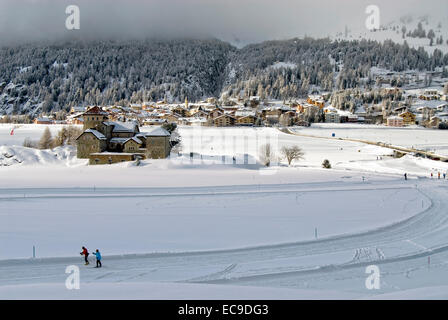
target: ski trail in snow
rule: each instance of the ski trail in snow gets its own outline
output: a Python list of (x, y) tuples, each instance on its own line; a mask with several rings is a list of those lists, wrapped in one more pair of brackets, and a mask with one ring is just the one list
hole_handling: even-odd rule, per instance
[(228, 274), (236, 268), (237, 264), (231, 264), (223, 270), (203, 276), (194, 278), (186, 281), (184, 282), (201, 282), (213, 280), (221, 279), (226, 275)]
[(413, 241), (409, 239), (405, 240), (405, 241), (413, 245), (426, 251), (430, 251), (428, 252), (432, 251), (432, 250), (424, 246)]
[(103, 275), (97, 277), (93, 280), (99, 280), (114, 274), (116, 272), (111, 272), (107, 273)]

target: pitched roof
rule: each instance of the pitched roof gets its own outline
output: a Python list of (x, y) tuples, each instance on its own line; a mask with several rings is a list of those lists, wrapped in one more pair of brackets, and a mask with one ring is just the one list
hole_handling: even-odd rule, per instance
[(99, 107), (97, 106), (95, 106), (90, 108), (83, 114), (86, 115), (91, 115), (89, 114), (96, 115), (108, 115), (108, 113), (104, 111)]
[(117, 121), (113, 122), (104, 122), (104, 124), (110, 126), (114, 126), (114, 127), (112, 131), (115, 132), (129, 132), (131, 133), (138, 132), (138, 125), (134, 122), (120, 122)]
[[(103, 134), (98, 131), (94, 129), (88, 129), (84, 131), (83, 134), (86, 133), (92, 133), (97, 139), (102, 140), (106, 140), (106, 138)], [(80, 137), (82, 135), (81, 133)]]
[(129, 141), (129, 138), (123, 138), (113, 137), (115, 138), (111, 138), (110, 141), (112, 143), (124, 144), (128, 139)]
[(226, 114), (221, 115), (214, 118), (213, 120), (220, 119), (218, 118), (228, 117), (234, 119), (236, 118), (232, 116), (226, 113)]
[(142, 133), (147, 137), (156, 136), (170, 136), (171, 134), (165, 129), (161, 127), (157, 127), (155, 128), (149, 132)]
[(125, 144), (129, 141), (132, 140), (138, 144), (142, 145), (142, 142), (138, 137), (134, 136), (135, 137), (127, 138), (119, 138), (115, 137), (111, 139), (110, 140), (111, 143), (116, 143), (124, 145)]

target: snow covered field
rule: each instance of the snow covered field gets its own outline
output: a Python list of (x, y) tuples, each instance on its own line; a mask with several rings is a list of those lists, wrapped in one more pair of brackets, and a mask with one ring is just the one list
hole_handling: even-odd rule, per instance
[[(26, 136), (37, 141), (46, 126), (28, 125), (16, 128), (14, 136), (8, 135), (12, 126), (0, 125), (0, 178), (0, 242), (4, 244), (0, 250), (0, 298), (10, 299), (23, 298), (148, 298), (152, 299), (225, 298), (341, 298), (446, 298), (448, 285), (446, 278), (448, 255), (447, 236), (448, 180), (428, 179), (429, 172), (448, 170), (448, 164), (409, 156), (394, 160), (389, 149), (354, 142), (288, 135), (272, 128), (180, 128), (183, 156), (164, 160), (146, 160), (140, 166), (130, 163), (101, 166), (87, 166), (86, 161), (74, 158), (74, 149), (37, 150), (20, 147)], [(334, 132), (338, 136), (388, 142), (402, 146), (411, 142), (436, 146), (442, 150), (447, 140), (443, 131), (319, 125), (299, 130), (305, 134), (328, 137)], [(283, 159), (269, 170), (254, 162), (250, 166), (240, 162), (246, 153), (249, 162), (257, 158), (260, 145), (266, 141), (267, 136), (278, 150), (285, 145), (298, 144), (305, 152), (305, 158), (288, 167)], [(83, 267), (79, 253), (82, 244), (93, 250), (99, 248), (105, 257), (103, 270)], [(378, 263), (382, 272), (381, 290), (367, 290), (365, 286), (365, 266)], [(71, 263), (81, 267), (81, 291), (65, 290), (65, 267)], [(322, 159), (329, 159), (333, 167), (329, 170), (321, 168)], [(37, 259), (30, 259), (33, 245), (37, 247)], [(403, 172), (410, 173), (410, 180), (404, 181)], [(227, 156), (228, 164), (222, 164), (222, 156)], [(426, 264), (431, 254), (431, 270)], [(59, 128), (50, 125), (54, 134)], [(190, 161), (189, 152), (195, 153)]]
[(348, 124), (328, 124), (321, 123), (315, 124), (308, 128), (294, 128), (297, 132), (324, 137), (331, 137), (334, 132), (336, 138), (345, 138), (362, 139), (371, 141), (388, 143), (396, 146), (413, 147), (418, 149), (432, 151), (437, 154), (444, 155), (448, 155), (448, 132), (442, 130), (428, 129), (417, 127), (409, 127), (397, 128), (374, 125)]
[[(110, 189), (90, 189), (16, 190), (0, 191), (0, 210), (1, 214), (0, 241), (4, 246), (0, 253), (0, 259), (27, 258), (31, 256), (33, 244), (37, 247), (38, 257), (71, 256), (79, 250), (80, 242), (90, 248), (101, 247), (106, 255), (114, 254), (227, 249), (314, 239), (316, 226), (320, 237), (325, 237), (373, 229), (409, 218), (429, 206), (429, 201), (413, 187), (404, 188), (400, 185), (378, 188), (356, 182), (347, 186), (303, 185), (272, 185), (260, 187), (171, 188), (163, 189), (154, 188)], [(349, 207), (346, 202), (349, 197), (354, 197)]]

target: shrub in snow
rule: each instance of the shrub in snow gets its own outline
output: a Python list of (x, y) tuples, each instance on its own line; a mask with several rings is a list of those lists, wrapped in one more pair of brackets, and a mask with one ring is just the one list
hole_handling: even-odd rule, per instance
[(445, 130), (448, 129), (448, 123), (445, 123), (443, 122), (439, 124), (438, 128), (441, 129)]
[(23, 143), (23, 147), (32, 148), (37, 148), (37, 144), (34, 140), (33, 142), (28, 136), (27, 138), (25, 138)]
[(322, 164), (322, 167), (328, 169), (332, 168), (331, 167), (331, 165), (329, 161), (329, 160), (325, 159)]
[(274, 152), (273, 154), (272, 148), (270, 144), (266, 144), (261, 146), (259, 154), (259, 160), (264, 166), (269, 167), (274, 157)]

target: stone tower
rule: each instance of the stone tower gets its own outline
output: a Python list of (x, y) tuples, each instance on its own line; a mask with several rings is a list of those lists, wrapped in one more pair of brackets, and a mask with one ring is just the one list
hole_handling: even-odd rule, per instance
[(99, 130), (101, 127), (102, 122), (107, 121), (108, 119), (108, 113), (104, 111), (99, 107), (95, 106), (90, 108), (83, 114), (83, 130), (92, 129)]

